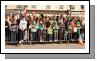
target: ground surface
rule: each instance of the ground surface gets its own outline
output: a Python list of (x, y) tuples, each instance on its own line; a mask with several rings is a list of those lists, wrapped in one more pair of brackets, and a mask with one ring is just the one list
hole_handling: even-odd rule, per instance
[(35, 44), (21, 45), (16, 45), (18, 46), (14, 45), (6, 45), (5, 48), (8, 49), (84, 49), (85, 47), (85, 43), (84, 45), (80, 45), (77, 43), (63, 43), (61, 44)]

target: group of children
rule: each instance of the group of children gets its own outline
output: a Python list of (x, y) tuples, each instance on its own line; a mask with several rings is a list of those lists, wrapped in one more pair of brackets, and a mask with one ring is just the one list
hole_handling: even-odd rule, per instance
[(32, 13), (32, 15), (25, 16), (23, 15), (7, 15), (5, 21), (5, 30), (6, 42), (10, 42), (10, 41), (14, 42), (23, 41), (41, 41), (39, 42), (46, 41), (51, 41), (49, 42), (56, 41), (66, 41), (79, 40), (81, 38), (83, 40), (85, 40), (85, 28), (84, 19), (80, 18), (82, 17), (74, 16), (68, 16), (64, 17), (63, 15), (57, 16), (46, 16), (48, 15), (44, 16), (42, 13), (39, 17)]

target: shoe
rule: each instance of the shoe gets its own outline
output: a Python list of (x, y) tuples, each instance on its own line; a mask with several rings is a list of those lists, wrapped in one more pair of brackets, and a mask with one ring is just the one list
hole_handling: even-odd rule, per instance
[(54, 40), (57, 41), (59, 40)]
[(18, 42), (20, 43), (18, 44), (20, 44), (24, 41), (22, 40)]
[(21, 41), (19, 41), (19, 44), (21, 44)]
[(42, 40), (39, 41), (42, 42)]
[(23, 42), (23, 40), (20, 41)]
[(52, 40), (49, 41), (52, 42)]

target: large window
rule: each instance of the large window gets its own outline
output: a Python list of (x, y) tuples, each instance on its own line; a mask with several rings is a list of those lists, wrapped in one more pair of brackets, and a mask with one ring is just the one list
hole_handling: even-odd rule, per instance
[(31, 5), (31, 8), (36, 9), (38, 7), (35, 5)]
[(59, 8), (59, 9), (63, 9), (64, 7), (64, 5), (60, 5)]
[(24, 4), (24, 8), (27, 8), (29, 6), (25, 5)]
[(71, 10), (72, 9), (75, 9), (75, 5), (70, 5)]
[(81, 9), (84, 9), (84, 5), (81, 5)]
[(23, 8), (22, 5), (17, 5), (17, 8)]
[(46, 9), (50, 9), (50, 5), (46, 5)]

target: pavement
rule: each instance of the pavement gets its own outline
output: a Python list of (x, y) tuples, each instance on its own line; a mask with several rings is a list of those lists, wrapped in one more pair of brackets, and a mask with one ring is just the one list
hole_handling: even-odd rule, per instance
[(84, 49), (85, 48), (85, 44), (81, 45), (80, 45), (77, 43), (64, 43), (60, 44), (36, 44), (22, 45), (6, 45), (5, 48), (8, 49)]

